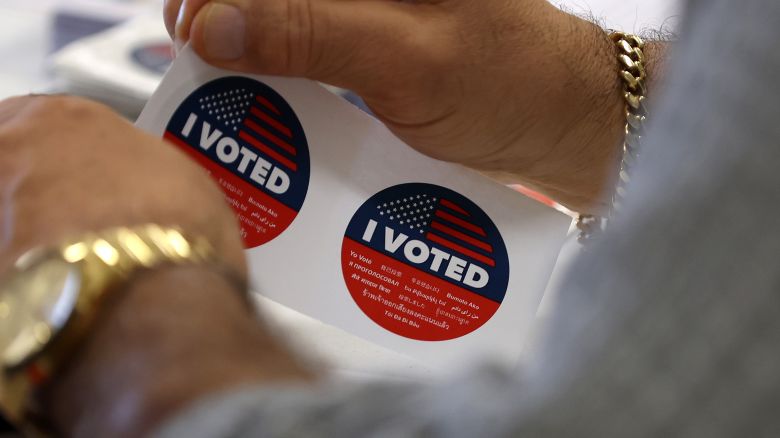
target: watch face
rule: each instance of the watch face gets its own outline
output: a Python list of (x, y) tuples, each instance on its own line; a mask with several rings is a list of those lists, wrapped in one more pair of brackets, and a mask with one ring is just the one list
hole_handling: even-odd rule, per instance
[(57, 256), (45, 256), (9, 277), (0, 284), (0, 359), (4, 368), (13, 368), (23, 364), (42, 349), (49, 341), (67, 322), (74, 308), (80, 288), (80, 271), (77, 265), (69, 263)]

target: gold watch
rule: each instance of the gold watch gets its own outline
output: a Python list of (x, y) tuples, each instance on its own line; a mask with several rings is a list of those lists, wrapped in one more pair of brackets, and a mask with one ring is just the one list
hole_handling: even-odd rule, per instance
[(88, 332), (103, 306), (134, 272), (166, 264), (184, 264), (213, 262), (214, 250), (204, 238), (188, 238), (178, 229), (150, 224), (131, 228), (115, 228), (65, 241), (52, 247), (33, 249), (19, 258), (10, 273), (0, 281), (0, 409), (9, 421), (24, 429), (41, 430), (41, 417), (35, 402), (35, 390), (45, 384), (69, 358)]

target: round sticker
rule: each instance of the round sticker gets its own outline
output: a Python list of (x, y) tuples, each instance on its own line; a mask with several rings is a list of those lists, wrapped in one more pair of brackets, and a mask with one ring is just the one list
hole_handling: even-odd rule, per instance
[(166, 129), (165, 138), (187, 153), (206, 169), (222, 188), (239, 220), (246, 248), (254, 248), (270, 241), (280, 235), (293, 221), (302, 207), (309, 186), (310, 162), (307, 142), (302, 126), (289, 104), (277, 93), (265, 84), (246, 77), (226, 77), (209, 82), (191, 94), (175, 112)]
[(373, 321), (387, 330), (410, 339), (429, 341), (444, 341), (467, 335), (482, 326), (496, 313), (506, 294), (509, 276), (509, 263), (506, 248), (498, 229), (484, 211), (466, 197), (444, 187), (421, 183), (409, 183), (388, 188), (373, 196), (360, 207), (348, 225), (342, 245), (342, 269), (348, 290), (358, 306)]

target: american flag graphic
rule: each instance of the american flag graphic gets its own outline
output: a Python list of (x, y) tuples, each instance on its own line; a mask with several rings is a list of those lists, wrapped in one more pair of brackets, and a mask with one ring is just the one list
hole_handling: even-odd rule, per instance
[(451, 201), (426, 194), (419, 194), (405, 197), (378, 205), (379, 215), (394, 223), (410, 229), (414, 233), (422, 234), (427, 240), (436, 243), (471, 259), (492, 267), (497, 266), (493, 257), (493, 246), (487, 242), (487, 234), (483, 228), (473, 223), (473, 219), (468, 211)]
[(241, 88), (212, 94), (199, 99), (199, 104), (202, 111), (212, 116), (224, 126), (236, 132), (240, 138), (268, 157), (295, 173), (298, 167), (295, 161), (297, 150), (293, 144), (293, 136), (291, 130), (280, 120), (282, 113), (275, 105), (263, 96), (255, 94), (245, 88)]

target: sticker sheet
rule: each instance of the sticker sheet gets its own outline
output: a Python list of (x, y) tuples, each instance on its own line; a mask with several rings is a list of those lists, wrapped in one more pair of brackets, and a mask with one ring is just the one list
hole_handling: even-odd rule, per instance
[(311, 80), (255, 76), (220, 70), (207, 65), (187, 47), (179, 56), (137, 122), (138, 126), (167, 140), (200, 164), (223, 190), (239, 221), (256, 292), (305, 314), (440, 369), (491, 358), (510, 365), (517, 361), (572, 219), (468, 169), (426, 157), (396, 138), (384, 125)]

